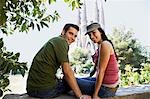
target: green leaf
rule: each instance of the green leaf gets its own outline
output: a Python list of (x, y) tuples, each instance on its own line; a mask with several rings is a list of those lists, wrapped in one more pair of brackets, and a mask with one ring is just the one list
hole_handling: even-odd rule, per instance
[(40, 22), (43, 29), (43, 25), (47, 27), (50, 27), (44, 22), (42, 21)]
[(16, 5), (18, 0), (12, 0), (12, 3)]
[(34, 28), (34, 23), (32, 22), (31, 21), (30, 25), (32, 28), (33, 30)]
[(21, 30), (22, 32), (26, 30), (27, 29), (27, 25), (26, 22), (24, 22), (21, 28)]
[(19, 70), (22, 76), (24, 77), (25, 75), (25, 70), (23, 68), (19, 68)]
[(8, 76), (4, 75), (0, 75), (0, 89), (4, 89), (8, 86), (10, 82), (9, 81)]
[(37, 1), (35, 0), (31, 0), (31, 2), (33, 2), (34, 7), (37, 6)]
[(0, 38), (0, 50), (2, 48), (4, 44), (3, 39), (4, 38)]
[(70, 0), (64, 0), (64, 2), (68, 2)]
[(49, 4), (53, 4), (51, 3), (56, 2), (56, 0), (49, 0)]
[(6, 29), (1, 28), (1, 30), (4, 34), (8, 34), (7, 33)]
[(16, 53), (16, 55), (15, 53), (16, 57), (20, 57), (20, 53)]
[(40, 20), (43, 16), (43, 15), (42, 12), (38, 17)]
[(25, 10), (25, 14), (26, 13), (30, 14), (28, 13), (29, 11), (28, 6), (26, 5), (24, 6)]
[(0, 26), (5, 24), (7, 18), (6, 13), (3, 8), (5, 6), (6, 0), (0, 0)]
[(36, 24), (39, 31), (40, 31), (40, 27), (39, 24)]
[[(0, 57), (0, 71), (4, 69), (3, 68), (2, 65), (5, 60), (3, 57)], [(1, 49), (0, 48), (0, 50), (1, 50)]]
[[(15, 16), (19, 18), (16, 23), (20, 25), (21, 25), (24, 19), (24, 18), (19, 15)], [(21, 17), (21, 18), (20, 19), (20, 17)], [(24, 24), (25, 24), (25, 23), (24, 22)]]
[(76, 5), (75, 6), (75, 1), (73, 1), (72, 4), (72, 10), (74, 10), (74, 9)]
[(9, 20), (13, 22), (14, 21), (16, 21), (16, 17), (13, 17)]
[(13, 75), (17, 74), (17, 70), (18, 69), (14, 68), (11, 73)]

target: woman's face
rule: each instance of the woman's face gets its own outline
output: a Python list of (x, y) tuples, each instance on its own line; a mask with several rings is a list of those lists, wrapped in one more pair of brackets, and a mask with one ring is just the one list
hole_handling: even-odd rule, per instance
[(91, 40), (95, 43), (100, 43), (102, 41), (101, 36), (101, 34), (98, 30), (98, 29), (95, 30), (89, 33), (88, 34)]

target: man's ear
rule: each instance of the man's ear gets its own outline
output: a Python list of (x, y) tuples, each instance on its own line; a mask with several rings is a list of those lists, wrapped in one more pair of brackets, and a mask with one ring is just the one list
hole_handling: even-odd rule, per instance
[(62, 36), (65, 35), (65, 31), (63, 30), (61, 33)]

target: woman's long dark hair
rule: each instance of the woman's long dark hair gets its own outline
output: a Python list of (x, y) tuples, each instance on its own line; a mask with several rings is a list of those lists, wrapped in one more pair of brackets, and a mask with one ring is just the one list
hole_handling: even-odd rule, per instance
[(104, 31), (102, 28), (98, 28), (98, 31), (102, 33), (101, 36), (102, 40), (105, 41), (105, 40), (110, 42), (112, 44), (115, 54), (117, 60), (118, 62), (118, 57), (115, 50), (114, 46), (111, 40), (109, 40)]

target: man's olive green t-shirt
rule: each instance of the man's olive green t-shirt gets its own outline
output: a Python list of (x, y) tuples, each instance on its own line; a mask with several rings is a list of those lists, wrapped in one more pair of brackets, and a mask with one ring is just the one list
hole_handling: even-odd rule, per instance
[(41, 48), (34, 58), (32, 64), (30, 68), (28, 77), (27, 82), (27, 90), (39, 90), (53, 88), (57, 84), (57, 80), (56, 75), (57, 70), (63, 62), (69, 62), (68, 55), (69, 46), (67, 42), (63, 37), (59, 36), (51, 39)]

